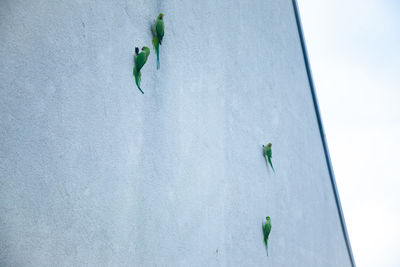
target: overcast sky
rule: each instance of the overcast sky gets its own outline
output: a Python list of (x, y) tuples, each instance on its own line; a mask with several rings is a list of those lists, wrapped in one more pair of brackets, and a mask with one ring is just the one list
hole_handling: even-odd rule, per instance
[(400, 0), (298, 0), (305, 37), (322, 117), (347, 226), (357, 266), (400, 266)]

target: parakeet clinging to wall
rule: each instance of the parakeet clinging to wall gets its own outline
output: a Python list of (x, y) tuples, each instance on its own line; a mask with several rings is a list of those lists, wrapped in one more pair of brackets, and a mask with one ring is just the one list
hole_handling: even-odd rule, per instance
[(264, 240), (265, 245), (266, 245), (267, 255), (268, 257), (268, 241), (269, 235), (271, 231), (272, 226), (271, 224), (271, 220), (269, 216), (267, 216), (266, 219), (266, 221), (263, 226)]
[(142, 52), (139, 53), (139, 49), (137, 46), (135, 49), (134, 63), (133, 76), (134, 74), (136, 84), (139, 90), (144, 94), (140, 86), (141, 78), (141, 72), (140, 72), (142, 68), (146, 62), (148, 57), (150, 53), (150, 49), (147, 47), (142, 47)]
[(272, 157), (272, 153), (271, 146), (272, 148), (272, 143), (268, 143), (265, 147), (263, 144), (264, 152), (264, 156), (267, 161), (267, 166), (268, 164), (269, 163), (273, 171), (274, 171), (274, 167), (273, 167), (271, 159)]
[(162, 43), (163, 38), (164, 34), (164, 23), (163, 19), (164, 15), (163, 13), (160, 13), (155, 21), (154, 25), (152, 29), (153, 33), (153, 37), (154, 35), (152, 42), (157, 55), (157, 69), (161, 68), (160, 67), (159, 58), (159, 52), (160, 46)]

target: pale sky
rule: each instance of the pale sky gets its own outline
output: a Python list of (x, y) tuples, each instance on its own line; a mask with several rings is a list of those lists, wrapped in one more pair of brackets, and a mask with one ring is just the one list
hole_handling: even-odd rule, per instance
[(342, 205), (354, 255), (357, 266), (400, 266), (400, 44), (400, 0), (298, 0), (309, 57), (322, 117)]

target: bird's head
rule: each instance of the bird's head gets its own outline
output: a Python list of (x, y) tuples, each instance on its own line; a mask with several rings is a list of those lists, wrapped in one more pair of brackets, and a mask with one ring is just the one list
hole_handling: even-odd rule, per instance
[(158, 15), (158, 19), (163, 19), (164, 15), (165, 14), (161, 13)]
[(142, 46), (142, 51), (144, 51), (146, 53), (150, 53), (150, 49), (148, 47), (144, 46), (143, 48)]
[(268, 143), (267, 145), (270, 149), (272, 147), (272, 143)]
[(270, 216), (268, 216), (267, 215), (266, 220), (270, 220)]

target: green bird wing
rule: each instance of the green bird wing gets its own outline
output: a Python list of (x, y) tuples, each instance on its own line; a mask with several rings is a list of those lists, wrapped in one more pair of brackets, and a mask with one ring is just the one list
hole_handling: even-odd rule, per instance
[(271, 148), (269, 148), (267, 147), (266, 151), (266, 155), (270, 158), (272, 158), (272, 152)]
[(136, 60), (135, 62), (137, 70), (137, 72), (140, 72), (141, 68), (143, 67), (147, 60), (147, 56), (146, 53), (142, 52), (140, 53), (136, 56)]
[(164, 35), (164, 28), (165, 28), (163, 20), (159, 19), (157, 19), (155, 25), (155, 30), (160, 43), (161, 43), (162, 40)]
[(264, 224), (264, 236), (266, 240), (267, 240), (271, 231), (271, 223), (267, 222)]

